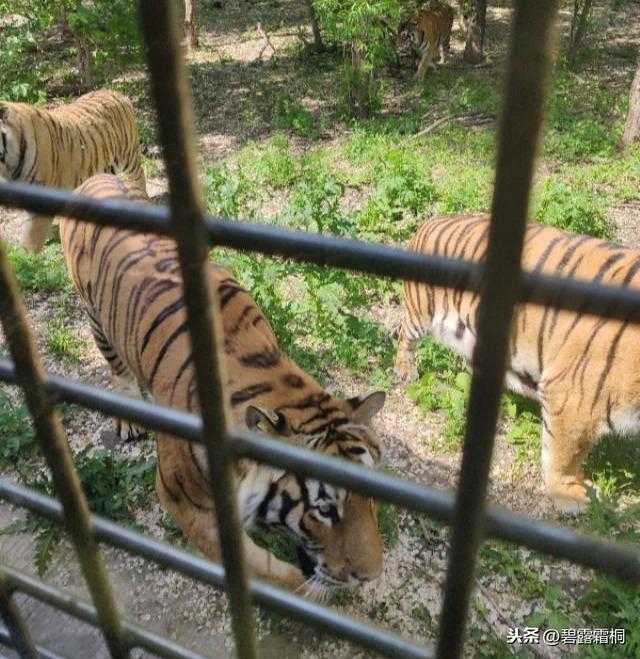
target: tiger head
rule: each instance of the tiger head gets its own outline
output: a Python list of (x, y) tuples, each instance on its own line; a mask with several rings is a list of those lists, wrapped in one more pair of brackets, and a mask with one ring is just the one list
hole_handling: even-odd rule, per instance
[[(260, 494), (244, 504), (246, 526), (267, 526), (284, 531), (296, 539), (299, 563), (309, 585), (321, 591), (328, 587), (354, 586), (379, 576), (383, 568), (383, 545), (377, 525), (378, 508), (371, 499), (319, 481), (274, 468), (262, 468)], [(303, 444), (326, 455), (338, 457), (370, 467), (377, 465), (381, 457), (381, 441), (367, 423), (384, 405), (385, 393), (377, 392), (368, 396), (344, 400), (331, 398), (331, 404), (341, 403), (343, 414), (316, 431), (309, 433), (292, 433), (292, 419), (287, 416), (288, 410), (274, 412), (251, 406), (246, 409), (246, 425), (253, 431), (263, 431), (292, 443)]]
[(13, 103), (0, 103), (0, 180), (15, 180), (20, 179), (22, 174), (31, 167), (34, 156), (33, 149), (29, 148), (33, 140), (25, 124), (24, 118)]
[(395, 39), (395, 51), (399, 57), (409, 57), (414, 55), (418, 49), (420, 41), (419, 34), (419, 27), (417, 19), (414, 18), (403, 21), (399, 26)]

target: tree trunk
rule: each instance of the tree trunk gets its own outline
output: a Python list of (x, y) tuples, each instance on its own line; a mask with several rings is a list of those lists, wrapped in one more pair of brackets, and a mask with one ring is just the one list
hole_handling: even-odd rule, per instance
[(623, 148), (627, 148), (632, 142), (640, 140), (640, 58), (631, 87), (629, 101), (629, 108), (622, 140), (622, 144)]
[(574, 0), (574, 7), (571, 26), (568, 54), (569, 59), (573, 60), (577, 52), (585, 34), (592, 5), (592, 0)]
[(188, 47), (191, 51), (199, 48), (199, 41), (197, 28), (195, 20), (195, 0), (184, 0), (185, 14), (185, 20), (184, 24)]
[(312, 0), (306, 0), (307, 7), (308, 6), (311, 24), (314, 40), (314, 44), (317, 52), (322, 52), (326, 49), (323, 41), (317, 19), (315, 8)]
[(76, 47), (76, 64), (81, 80), (81, 84), (84, 91), (88, 91), (95, 88), (95, 82), (93, 70), (93, 64), (91, 50), (91, 44), (87, 36), (74, 30), (73, 34)]
[(351, 49), (351, 75), (349, 87), (349, 101), (351, 109), (356, 117), (360, 119), (369, 118), (371, 110), (369, 100), (370, 92), (371, 76), (364, 73), (363, 68), (363, 55), (361, 49), (353, 43)]
[(467, 23), (467, 32), (466, 43), (463, 58), (464, 61), (472, 64), (477, 64), (483, 61), (484, 57), (484, 44), (487, 0), (475, 0), (475, 6), (469, 15)]

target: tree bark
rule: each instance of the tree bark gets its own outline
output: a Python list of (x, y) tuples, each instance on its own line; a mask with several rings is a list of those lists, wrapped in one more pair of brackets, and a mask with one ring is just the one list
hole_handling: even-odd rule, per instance
[(632, 142), (640, 140), (640, 58), (631, 87), (629, 101), (629, 107), (622, 142), (623, 148), (627, 148)]
[(349, 87), (349, 101), (351, 109), (356, 117), (360, 119), (368, 118), (371, 114), (371, 110), (369, 102), (370, 90), (370, 86), (372, 82), (372, 76), (364, 73), (363, 68), (363, 55), (361, 50), (357, 45), (351, 44), (351, 59), (352, 75)]
[(463, 58), (464, 61), (472, 64), (478, 64), (484, 60), (484, 46), (487, 0), (475, 0), (475, 6), (469, 15), (467, 23), (467, 32), (466, 43)]
[(197, 28), (195, 20), (195, 0), (184, 0), (185, 14), (185, 20), (184, 24), (188, 47), (191, 51), (199, 48), (199, 40)]
[(308, 6), (311, 24), (314, 40), (314, 44), (317, 52), (323, 52), (325, 49), (325, 47), (320, 30), (314, 5), (313, 4), (313, 0), (306, 0), (307, 7)]
[(81, 80), (81, 84), (84, 91), (88, 91), (95, 88), (95, 82), (93, 70), (93, 64), (91, 50), (91, 43), (87, 36), (77, 31), (73, 31), (76, 48), (76, 64)]
[(585, 34), (592, 5), (592, 0), (574, 0), (574, 7), (571, 26), (568, 56), (570, 60), (574, 59)]

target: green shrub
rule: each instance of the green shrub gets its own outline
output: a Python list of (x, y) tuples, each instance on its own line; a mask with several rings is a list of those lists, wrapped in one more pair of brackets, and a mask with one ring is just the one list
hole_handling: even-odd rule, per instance
[(22, 291), (32, 293), (40, 292), (45, 293), (69, 292), (74, 290), (73, 284), (68, 276), (63, 253), (59, 245), (51, 244), (45, 246), (42, 252), (36, 254), (15, 246), (7, 245), (7, 251), (15, 276)]

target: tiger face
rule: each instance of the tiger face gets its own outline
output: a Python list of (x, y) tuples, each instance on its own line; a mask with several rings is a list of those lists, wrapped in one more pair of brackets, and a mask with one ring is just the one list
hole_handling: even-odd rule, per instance
[[(377, 525), (378, 508), (372, 500), (332, 485), (279, 470), (266, 469), (261, 490), (263, 497), (254, 497), (243, 505), (241, 492), (240, 498), (246, 527), (271, 527), (292, 536), (296, 542), (300, 566), (311, 588), (352, 587), (379, 576), (383, 568), (383, 545)], [(304, 441), (308, 448), (333, 457), (343, 457), (357, 464), (373, 468), (379, 463), (381, 455), (380, 441), (371, 428), (361, 423), (345, 423), (326, 427), (322, 432), (304, 436), (288, 437), (284, 434), (287, 421), (281, 413), (269, 414), (255, 407), (248, 407), (247, 412), (247, 426), (254, 431), (261, 430), (295, 443)], [(381, 408), (385, 397), (379, 392), (367, 397), (370, 410)]]
[(395, 47), (397, 54), (401, 57), (412, 57), (418, 53), (419, 43), (419, 30), (417, 20), (414, 18), (402, 22), (399, 27), (395, 40)]
[(30, 167), (32, 158), (29, 147), (29, 141), (18, 115), (10, 104), (4, 103), (0, 106), (0, 179), (11, 180), (19, 179), (25, 168)]

